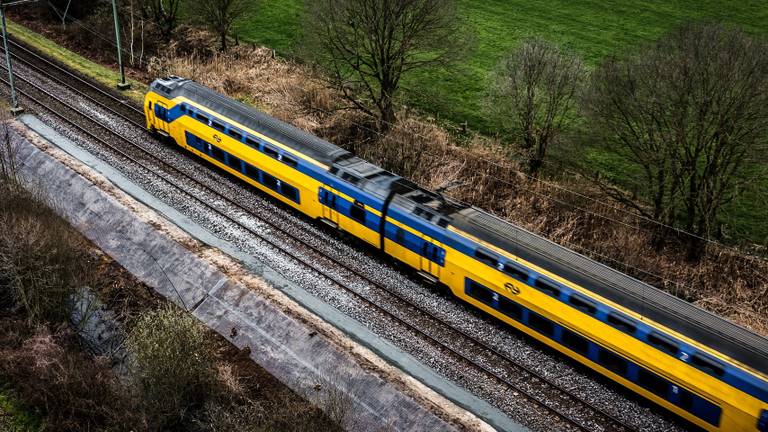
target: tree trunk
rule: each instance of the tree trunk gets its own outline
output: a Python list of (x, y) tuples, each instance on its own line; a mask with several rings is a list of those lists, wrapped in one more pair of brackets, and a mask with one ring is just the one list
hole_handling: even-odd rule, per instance
[(381, 103), (380, 114), (381, 116), (378, 123), (380, 133), (386, 133), (396, 121), (396, 116), (393, 105), (391, 100), (388, 100)]
[(702, 257), (704, 253), (705, 247), (705, 242), (701, 239), (697, 237), (688, 236), (689, 241), (688, 241), (686, 257), (687, 261), (693, 263), (697, 263)]
[(543, 157), (538, 154), (531, 158), (530, 157), (528, 164), (530, 175), (535, 178), (538, 178), (538, 175), (543, 165)]

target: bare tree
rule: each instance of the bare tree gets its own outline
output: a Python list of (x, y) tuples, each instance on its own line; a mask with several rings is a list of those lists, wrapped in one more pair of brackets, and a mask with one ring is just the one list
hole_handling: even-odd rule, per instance
[(585, 77), (585, 69), (582, 63), (576, 56), (569, 54), (542, 40), (532, 39), (524, 42), (501, 61), (492, 77), (489, 98), (489, 106), (491, 114), (500, 120), (500, 124), (509, 129), (513, 137), (519, 141), (528, 159), (529, 170), (533, 175), (537, 175), (542, 165), (548, 149), (552, 143), (576, 118), (577, 111), (574, 106)]
[(414, 70), (448, 63), (466, 44), (466, 36), (462, 33), (454, 2), (450, 0), (319, 0), (307, 2), (305, 49), (322, 64), (330, 68), (332, 84), (342, 90), (346, 99), (363, 112), (378, 118), (381, 129), (385, 129), (396, 120), (393, 100), (404, 75)]
[[(138, 0), (142, 11), (142, 17), (150, 21), (155, 24), (162, 39), (166, 42), (170, 40), (179, 23), (179, 12), (180, 6), (184, 0)], [(206, 2), (202, 0), (192, 4)]]
[(236, 23), (246, 15), (250, 8), (255, 7), (255, 1), (251, 0), (207, 0), (205, 1), (196, 1), (190, 4), (190, 7), (195, 20), (219, 36), (220, 40), (220, 47), (222, 51), (227, 51), (227, 38)]
[(651, 205), (646, 207), (635, 202), (627, 193), (616, 187), (606, 187), (612, 196), (650, 218), (668, 225), (680, 226), (699, 237), (689, 237), (688, 259), (697, 259), (702, 253), (701, 237), (719, 235), (721, 222), (718, 218), (723, 208), (759, 175), (766, 175), (765, 165), (752, 162), (765, 157), (768, 139), (768, 45), (737, 31), (713, 25), (689, 25), (667, 36), (652, 48), (623, 60), (611, 59), (596, 72), (587, 102), (588, 113), (613, 153), (626, 159), (639, 173), (640, 184), (633, 187), (646, 191)]
[(130, 0), (127, 6), (127, 11), (125, 11), (126, 6), (124, 5), (123, 15), (128, 15), (128, 26), (122, 30), (124, 34), (123, 38), (128, 41), (129, 61), (131, 66), (140, 68), (144, 66), (145, 42), (145, 37), (146, 19), (138, 15), (137, 5), (142, 0)]

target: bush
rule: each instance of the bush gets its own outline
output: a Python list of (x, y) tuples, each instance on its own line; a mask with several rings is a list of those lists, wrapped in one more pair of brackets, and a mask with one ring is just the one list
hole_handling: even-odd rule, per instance
[(0, 377), (14, 387), (26, 405), (42, 410), (45, 417), (46, 429), (58, 431), (106, 430), (136, 430), (134, 425), (141, 424), (140, 418), (132, 408), (130, 401), (120, 390), (120, 385), (104, 357), (94, 360), (85, 353), (79, 352), (71, 333), (64, 327), (52, 333), (45, 327), (39, 327), (29, 336), (27, 330), (19, 327), (19, 323), (7, 320), (0, 323), (0, 329), (3, 333), (3, 347), (0, 351)]
[(70, 228), (69, 224), (56, 213), (41, 195), (27, 190), (21, 186), (14, 161), (15, 149), (11, 142), (7, 127), (3, 125), (0, 130), (2, 141), (0, 145), (0, 225), (6, 228), (0, 230), (0, 305), (22, 308), (31, 322), (39, 323), (44, 321), (57, 322), (68, 318), (69, 311), (68, 300), (75, 288), (89, 284), (91, 274), (89, 258), (80, 244), (80, 237)]
[(178, 309), (168, 306), (142, 315), (129, 335), (127, 342), (131, 358), (130, 363), (132, 375), (136, 383), (138, 396), (153, 429), (165, 429), (183, 426), (209, 398), (215, 378), (213, 349), (206, 331), (194, 317)]

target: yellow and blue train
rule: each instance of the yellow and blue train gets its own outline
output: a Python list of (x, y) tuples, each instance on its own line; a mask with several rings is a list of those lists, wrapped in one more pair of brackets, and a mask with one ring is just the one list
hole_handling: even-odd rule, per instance
[(144, 106), (148, 130), (172, 138), (178, 145), (303, 213), (345, 231), (411, 267), (430, 280), (448, 286), (456, 297), (482, 310), (706, 430), (768, 432), (768, 340), (704, 310), (475, 208), (442, 197), (361, 159), (340, 148), (185, 78), (170, 77), (152, 82)]

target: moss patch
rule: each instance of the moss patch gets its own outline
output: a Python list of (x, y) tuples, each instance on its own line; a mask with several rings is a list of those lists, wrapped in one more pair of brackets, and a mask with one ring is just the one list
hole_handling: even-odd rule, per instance
[(16, 399), (11, 391), (0, 383), (0, 431), (18, 432), (37, 431), (42, 430), (41, 422), (39, 417), (33, 413), (29, 411)]

